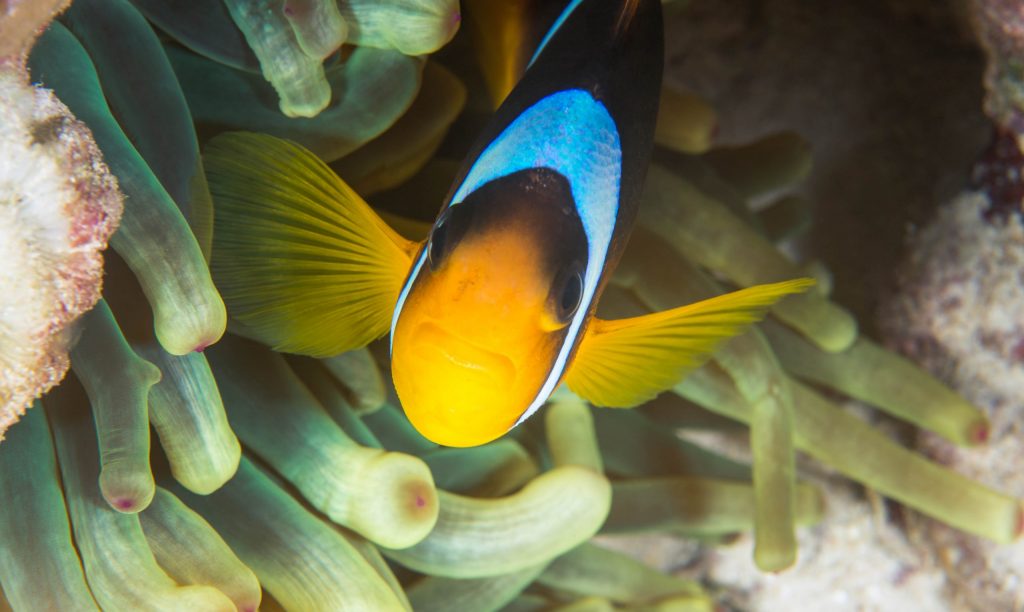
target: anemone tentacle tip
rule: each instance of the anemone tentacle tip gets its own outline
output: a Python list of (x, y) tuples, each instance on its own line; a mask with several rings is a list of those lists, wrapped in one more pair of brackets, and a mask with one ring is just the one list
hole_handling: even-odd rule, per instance
[(970, 437), (972, 444), (979, 445), (987, 443), (990, 440), (991, 432), (990, 424), (986, 421), (978, 423), (974, 428)]
[(113, 506), (117, 509), (123, 512), (127, 512), (132, 510), (134, 508), (135, 504), (134, 500), (127, 498), (118, 498), (113, 501)]
[(101, 474), (101, 492), (104, 499), (110, 507), (120, 513), (127, 514), (136, 514), (148, 507), (152, 499), (152, 495), (144, 487), (141, 491), (124, 490), (113, 492), (104, 491), (104, 486), (109, 487), (109, 483), (104, 483)]
[(403, 498), (408, 502), (408, 510), (411, 516), (426, 517), (436, 512), (438, 503), (437, 494), (432, 484), (419, 479), (411, 479), (401, 485)]

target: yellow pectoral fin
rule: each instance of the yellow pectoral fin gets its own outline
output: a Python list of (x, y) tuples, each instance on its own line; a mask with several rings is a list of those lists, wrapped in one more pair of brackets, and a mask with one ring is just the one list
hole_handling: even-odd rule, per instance
[(399, 236), (319, 158), (297, 144), (267, 135), (237, 132), (221, 135), (211, 140), (204, 152), (204, 161), (215, 210), (215, 224), (211, 269), (231, 315), (244, 326), (248, 334), (278, 350), (325, 357), (362, 346), (387, 333), (396, 301), (418, 245)]
[(676, 385), (691, 370), (701, 365), (722, 341), (739, 334), (748, 326), (760, 320), (771, 305), (788, 294), (803, 292), (814, 284), (813, 279), (798, 279), (789, 281), (752, 287), (670, 310), (627, 319), (611, 320), (593, 319), (565, 379), (570, 389), (594, 405), (610, 407), (633, 407)]

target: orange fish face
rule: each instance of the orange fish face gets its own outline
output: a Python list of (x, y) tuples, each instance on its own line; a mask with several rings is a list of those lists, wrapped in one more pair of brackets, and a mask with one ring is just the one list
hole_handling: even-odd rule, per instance
[(446, 446), (473, 446), (493, 440), (512, 428), (537, 396), (552, 373), (552, 367), (566, 340), (567, 326), (580, 304), (587, 244), (566, 183), (556, 172), (531, 170), (493, 181), (441, 215), (421, 256), (425, 260), (409, 282), (409, 290), (396, 320), (392, 338), (392, 370), (394, 383), (407, 417), (424, 436)]

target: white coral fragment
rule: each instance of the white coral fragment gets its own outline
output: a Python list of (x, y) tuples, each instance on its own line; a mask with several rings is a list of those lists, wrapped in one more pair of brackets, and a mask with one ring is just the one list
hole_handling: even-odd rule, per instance
[(109, 173), (87, 127), (72, 117), (69, 110), (47, 90), (30, 86), (21, 70), (0, 70), (0, 108), (5, 109), (0, 121), (0, 438), (33, 399), (60, 381), (68, 367), (68, 326), (75, 318), (93, 306), (100, 295), (103, 264), (101, 254), (121, 217), (122, 203), (115, 179)]

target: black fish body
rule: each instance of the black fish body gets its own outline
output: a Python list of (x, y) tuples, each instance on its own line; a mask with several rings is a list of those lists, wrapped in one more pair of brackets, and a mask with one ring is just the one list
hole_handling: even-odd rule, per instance
[[(443, 206), (429, 242), (417, 258), (398, 301), (392, 326), (393, 367), (398, 392), (415, 424), (420, 414), (446, 412), (437, 406), (459, 404), (447, 429), (465, 429), (474, 399), (488, 386), (506, 387), (508, 406), (497, 429), (491, 416), (479, 427), (491, 437), (537, 410), (562, 380), (609, 276), (622, 253), (636, 216), (638, 199), (652, 150), (662, 71), (663, 35), (660, 0), (576, 0), (568, 5), (542, 41), (520, 82), (514, 87), (472, 149)], [(431, 407), (410, 411), (404, 398), (431, 395), (422, 380), (406, 375), (414, 363), (436, 360), (468, 365), (469, 370), (485, 367), (505, 373), (467, 386), (455, 382), (470, 375), (431, 376), (465, 392), (430, 401)], [(503, 245), (499, 248), (473, 249), (476, 264), (449, 265), (441, 259), (465, 240)], [(513, 301), (550, 311), (544, 321), (512, 319), (494, 303)], [(477, 345), (481, 342), (519, 347), (505, 363)], [(462, 315), (453, 319), (450, 312), (424, 312), (438, 302), (453, 305)], [(509, 255), (512, 249), (537, 251), (534, 260)], [(464, 346), (459, 356), (435, 347), (447, 343)], [(470, 279), (480, 299), (472, 301), (462, 289)], [(425, 319), (436, 334), (411, 330)], [(466, 311), (487, 314), (467, 317)], [(514, 240), (502, 235), (514, 230)]]
[(807, 290), (809, 279), (753, 287), (694, 304), (630, 319), (604, 320), (594, 317), (595, 306), (632, 230), (652, 146), (662, 71), (663, 43), (660, 0), (573, 0), (556, 20), (518, 84), (512, 89), (470, 152), (425, 242), (416, 244), (399, 236), (319, 159), (296, 145), (265, 135), (229, 133), (212, 140), (203, 156), (216, 206), (213, 270), (232, 317), (246, 333), (280, 350), (323, 357), (359, 347), (391, 331), (391, 376), (407, 417), (424, 436), (447, 446), (472, 446), (494, 440), (538, 410), (561, 382), (595, 406), (635, 406), (677, 383), (724, 339), (740, 332), (785, 294)]

